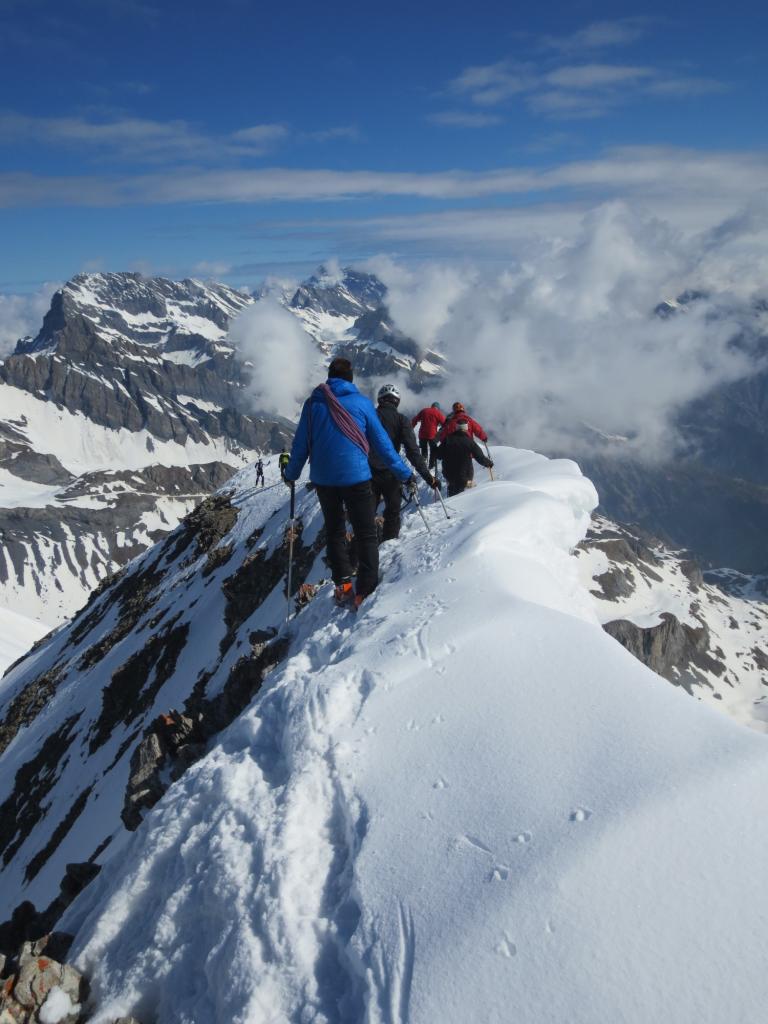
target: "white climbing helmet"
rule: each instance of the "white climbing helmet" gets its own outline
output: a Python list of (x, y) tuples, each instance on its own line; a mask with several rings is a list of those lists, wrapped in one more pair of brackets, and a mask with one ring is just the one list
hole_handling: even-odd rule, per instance
[(378, 401), (388, 398), (392, 400), (395, 404), (399, 404), (401, 396), (398, 388), (392, 384), (385, 384), (378, 390)]

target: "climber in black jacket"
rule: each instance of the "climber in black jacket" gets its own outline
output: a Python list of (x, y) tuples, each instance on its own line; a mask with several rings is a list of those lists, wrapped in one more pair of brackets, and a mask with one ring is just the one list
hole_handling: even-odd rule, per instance
[[(410, 419), (398, 411), (400, 396), (399, 389), (388, 383), (379, 389), (378, 396), (377, 414), (396, 451), (403, 447), (408, 460), (431, 488), (439, 487), (439, 480), (432, 475), (419, 449)], [(377, 504), (383, 498), (385, 504), (382, 542), (398, 537), (400, 529), (401, 482), (372, 449), (368, 459), (372, 474), (372, 485)], [(413, 476), (409, 486), (415, 490), (416, 484)]]
[(454, 431), (446, 437), (437, 450), (437, 458), (442, 461), (444, 476), (448, 485), (448, 496), (452, 497), (464, 491), (468, 483), (473, 477), (473, 459), (483, 466), (489, 468), (493, 468), (493, 462), (483, 452), (470, 435), (470, 425), (467, 417), (459, 415)]

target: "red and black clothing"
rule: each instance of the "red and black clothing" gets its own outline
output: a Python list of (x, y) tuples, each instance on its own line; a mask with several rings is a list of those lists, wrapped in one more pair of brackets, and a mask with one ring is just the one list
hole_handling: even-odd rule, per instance
[(432, 406), (421, 410), (411, 421), (413, 427), (420, 423), (418, 438), (420, 450), (424, 460), (429, 454), (429, 468), (432, 469), (436, 466), (437, 433), (445, 422), (446, 418), (439, 408)]
[[(372, 475), (372, 483), (376, 504), (383, 498), (384, 502), (384, 523), (382, 540), (386, 541), (398, 537), (401, 523), (400, 511), (402, 482), (388, 468), (378, 456), (372, 452), (369, 459)], [(432, 476), (426, 463), (419, 451), (413, 429), (407, 417), (398, 411), (396, 405), (383, 399), (377, 406), (377, 413), (381, 422), (395, 449), (399, 453), (402, 446), (409, 461), (428, 485), (432, 486)]]
[(468, 483), (473, 477), (473, 459), (483, 466), (492, 467), (492, 461), (486, 457), (476, 442), (465, 431), (455, 431), (446, 438), (438, 449), (438, 458), (442, 460), (443, 474), (448, 485), (448, 496), (451, 497), (465, 490)]
[(469, 429), (468, 433), (471, 438), (477, 437), (485, 443), (489, 439), (481, 425), (464, 411), (460, 411), (457, 413), (451, 413), (447, 418), (438, 436), (438, 440), (442, 442), (449, 436), (455, 432), (458, 423), (460, 419), (466, 420), (469, 425)]

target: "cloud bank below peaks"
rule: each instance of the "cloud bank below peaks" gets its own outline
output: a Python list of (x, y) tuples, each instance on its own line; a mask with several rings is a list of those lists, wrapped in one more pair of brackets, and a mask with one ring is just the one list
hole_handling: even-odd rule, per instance
[[(768, 315), (756, 309), (753, 300), (760, 285), (768, 293), (768, 260), (757, 261), (749, 238), (762, 227), (763, 210), (754, 211), (693, 239), (617, 200), (589, 212), (574, 238), (519, 250), (501, 272), (425, 264), (413, 270), (383, 258), (369, 264), (388, 286), (388, 305), (395, 322), (425, 349), (436, 347), (446, 357), (451, 378), (441, 392), (426, 397), (462, 401), (495, 436), (524, 447), (577, 454), (602, 449), (604, 437), (627, 439), (610, 445), (611, 450), (655, 460), (674, 456), (680, 442), (673, 424), (680, 408), (718, 385), (751, 375), (765, 365), (735, 340), (768, 335)], [(675, 297), (688, 288), (706, 292), (707, 298), (691, 304), (678, 314), (664, 319), (653, 312), (661, 300)]]

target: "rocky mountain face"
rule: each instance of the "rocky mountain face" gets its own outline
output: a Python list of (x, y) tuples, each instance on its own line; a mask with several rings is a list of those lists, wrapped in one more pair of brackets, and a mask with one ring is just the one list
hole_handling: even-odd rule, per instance
[(335, 276), (322, 267), (294, 291), (280, 292), (279, 299), (299, 320), (304, 328), (328, 358), (336, 355), (345, 356), (352, 361), (359, 377), (405, 376), (413, 389), (418, 391), (441, 376), (446, 371), (443, 357), (434, 352), (421, 353), (415, 341), (403, 333), (393, 322), (386, 305), (386, 288), (374, 275), (358, 272), (348, 268)]
[[(38, 336), (22, 339), (0, 369), (0, 604), (53, 626), (75, 612), (98, 582), (174, 527), (202, 496), (219, 486), (226, 476), (261, 452), (277, 451), (291, 438), (291, 423), (254, 412), (247, 391), (250, 368), (227, 339), (231, 319), (259, 297), (215, 284), (144, 277), (139, 274), (79, 274), (56, 294)], [(341, 353), (353, 359), (360, 377), (406, 372), (415, 388), (442, 370), (439, 358), (421, 359), (414, 343), (393, 326), (384, 305), (385, 287), (372, 275), (347, 270), (334, 276), (321, 268), (317, 275), (278, 296), (317, 344), (325, 359)]]
[(0, 604), (53, 627), (74, 612), (103, 578), (152, 544), (256, 452), (276, 450), (290, 437), (290, 424), (255, 415), (243, 397), (248, 371), (225, 340), (230, 319), (252, 301), (250, 296), (222, 286), (144, 278), (137, 274), (82, 274), (56, 293), (38, 336), (21, 340), (0, 369)]
[[(243, 711), (289, 648), (284, 616), (314, 600), (329, 602), (322, 524), (315, 495), (301, 489), (293, 536), (295, 563), (290, 596), (286, 594), (287, 547), (290, 539), (285, 490), (279, 482), (256, 490), (254, 471), (247, 467), (206, 498), (176, 528), (98, 588), (72, 622), (46, 638), (5, 675), (0, 690), (0, 954), (15, 956), (24, 940), (34, 942), (51, 932), (70, 901), (98, 872), (103, 855), (117, 853), (172, 782), (203, 756), (216, 736)], [(768, 661), (761, 645), (768, 619), (768, 580), (755, 583), (735, 574), (705, 578), (695, 565), (657, 543), (597, 517), (590, 534), (574, 554), (605, 629), (646, 664), (696, 699), (707, 701), (756, 729), (768, 729)]]
[(673, 551), (649, 535), (638, 534), (596, 515), (586, 540), (577, 549), (582, 578), (596, 599), (596, 608), (604, 629), (651, 669), (698, 699), (721, 708), (744, 724), (768, 732), (768, 578), (725, 571), (703, 573), (700, 567), (683, 553)]

